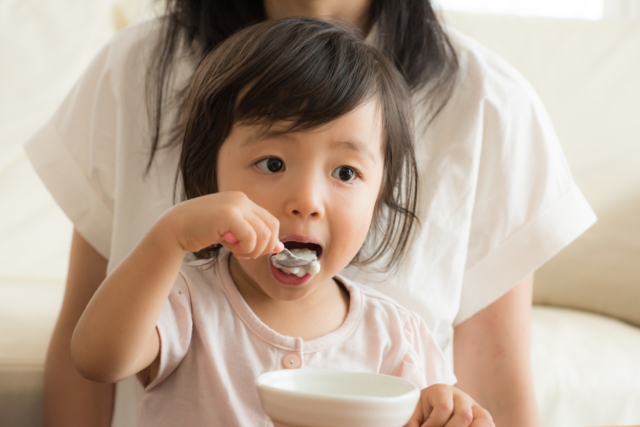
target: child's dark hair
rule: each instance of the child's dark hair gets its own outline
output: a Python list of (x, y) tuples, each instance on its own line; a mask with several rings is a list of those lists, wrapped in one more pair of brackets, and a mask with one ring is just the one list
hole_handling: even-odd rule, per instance
[[(369, 264), (384, 257), (383, 270), (388, 271), (396, 267), (406, 248), (416, 219), (415, 212), (417, 201), (417, 170), (413, 142), (413, 126), (408, 89), (403, 78), (391, 62), (354, 32), (324, 21), (313, 19), (285, 19), (260, 23), (234, 34), (206, 56), (194, 74), (186, 99), (183, 141), (180, 163), (185, 198), (189, 199), (217, 192), (216, 166), (218, 154), (234, 123), (258, 123), (268, 127), (278, 122), (286, 121), (292, 125), (286, 131), (309, 130), (331, 122), (373, 98), (377, 99), (382, 118), (384, 169), (382, 184), (367, 242), (353, 260), (353, 264)], [(195, 253), (197, 258), (216, 259), (221, 245), (214, 245)]]

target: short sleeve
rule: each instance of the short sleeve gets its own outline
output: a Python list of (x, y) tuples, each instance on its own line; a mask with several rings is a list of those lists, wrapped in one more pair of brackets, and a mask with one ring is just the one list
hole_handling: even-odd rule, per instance
[(115, 142), (117, 105), (112, 86), (112, 74), (109, 66), (110, 48), (108, 44), (93, 60), (85, 72), (67, 96), (51, 120), (25, 143), (25, 150), (34, 168), (55, 200), (84, 238), (105, 258), (109, 258), (112, 232), (115, 177)]
[(415, 313), (411, 313), (404, 326), (403, 333), (403, 338), (405, 341), (406, 352), (402, 361), (399, 372), (397, 376), (411, 381), (422, 389), (437, 383), (442, 383), (452, 385), (458, 382), (444, 355), (437, 344), (433, 336), (427, 327), (422, 317)]
[(482, 106), (482, 137), (475, 198), (470, 226), (468, 249), (459, 310), (453, 326), (460, 324), (498, 299), (528, 275), (533, 272), (592, 225), (596, 220), (596, 216), (575, 183), (548, 114), (535, 92), (525, 80), (512, 75), (506, 87), (485, 99)]
[(183, 359), (190, 345), (193, 327), (191, 298), (188, 286), (181, 273), (177, 279), (162, 310), (160, 317), (157, 324), (157, 328), (160, 339), (160, 363), (157, 377), (144, 389), (148, 391), (162, 382), (173, 372)]

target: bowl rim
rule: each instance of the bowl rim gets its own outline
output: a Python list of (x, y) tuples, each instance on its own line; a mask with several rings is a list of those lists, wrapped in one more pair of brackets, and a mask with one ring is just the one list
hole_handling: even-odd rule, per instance
[[(404, 378), (386, 374), (368, 372), (348, 371), (343, 371), (331, 369), (306, 368), (294, 370), (283, 369), (265, 372), (259, 375), (255, 378), (254, 383), (257, 388), (262, 388), (271, 390), (289, 397), (299, 397), (312, 398), (328, 402), (331, 401), (347, 401), (353, 403), (386, 403), (391, 404), (408, 398), (416, 393), (420, 394), (420, 388), (412, 382)], [(303, 391), (292, 391), (272, 386), (259, 381), (259, 379), (282, 372), (291, 372), (291, 375), (299, 371), (347, 374), (384, 376), (394, 380), (401, 381), (411, 386), (412, 389), (399, 395), (386, 397), (378, 396), (360, 396), (337, 394), (316, 393)]]

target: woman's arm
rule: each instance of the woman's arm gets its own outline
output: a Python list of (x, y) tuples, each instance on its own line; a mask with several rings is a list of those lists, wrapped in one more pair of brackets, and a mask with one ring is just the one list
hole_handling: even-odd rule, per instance
[(82, 427), (86, 426), (107, 427), (111, 424), (114, 389), (113, 384), (98, 384), (83, 378), (74, 367), (71, 356), (71, 338), (76, 325), (87, 304), (106, 276), (107, 261), (74, 229), (72, 240), (69, 265), (63, 304), (49, 345), (44, 372), (44, 402), (45, 422), (48, 427)]
[(454, 337), (454, 359), (455, 373), (458, 379), (457, 387), (464, 391), (490, 412), (497, 427), (540, 427), (540, 420), (535, 397), (531, 370), (530, 351), (530, 329), (533, 282), (533, 273), (499, 299), (455, 328)]

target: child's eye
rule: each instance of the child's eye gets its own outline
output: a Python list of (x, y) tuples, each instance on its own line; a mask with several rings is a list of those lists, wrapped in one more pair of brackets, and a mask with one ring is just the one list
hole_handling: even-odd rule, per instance
[(345, 166), (340, 166), (332, 172), (331, 176), (344, 182), (351, 182), (357, 178), (359, 174), (354, 168)]
[(276, 173), (284, 170), (284, 162), (280, 159), (276, 157), (270, 157), (260, 161), (256, 163), (256, 167), (262, 171), (266, 173)]

